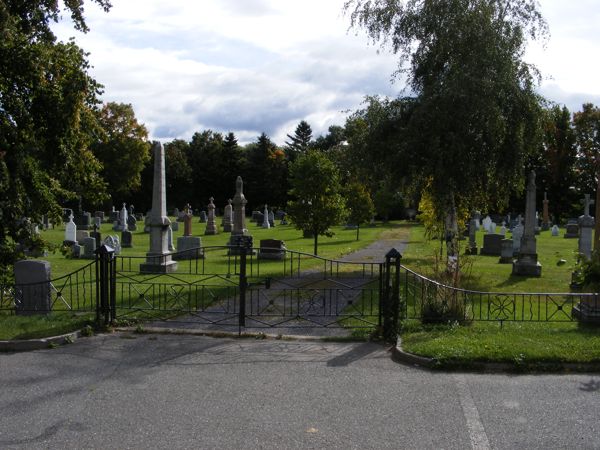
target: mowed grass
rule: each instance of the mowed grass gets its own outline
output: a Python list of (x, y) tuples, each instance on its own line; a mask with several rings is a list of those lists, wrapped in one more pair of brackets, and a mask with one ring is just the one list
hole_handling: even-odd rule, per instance
[[(566, 364), (589, 363), (600, 366), (600, 327), (580, 325), (577, 321), (560, 323), (544, 322), (473, 322), (466, 324), (456, 324), (424, 325), (415, 320), (403, 321), (400, 335), (403, 350), (434, 359), (439, 369), (472, 368), (481, 363), (498, 362), (507, 363), (516, 370), (552, 370)], [(549, 231), (542, 231), (537, 238), (538, 258), (542, 265), (542, 276), (538, 278), (516, 277), (511, 274), (512, 264), (499, 264), (496, 256), (462, 256), (465, 272), (461, 279), (461, 287), (467, 289), (501, 292), (569, 292), (572, 272), (576, 262), (577, 240), (560, 237), (552, 237)], [(402, 262), (405, 266), (424, 274), (431, 274), (435, 259), (434, 255), (439, 249), (439, 242), (425, 239), (423, 226), (416, 226), (411, 229), (410, 240)], [(479, 248), (483, 243), (483, 233), (479, 232), (477, 238)], [(462, 241), (463, 251), (467, 241)], [(558, 263), (563, 258), (567, 263)]]
[[(294, 255), (295, 268), (300, 260), (302, 270), (323, 266), (323, 258), (335, 259), (368, 245), (382, 236), (388, 239), (407, 237), (409, 228), (404, 224), (394, 223), (378, 224), (374, 227), (361, 227), (360, 240), (356, 240), (356, 230), (346, 230), (342, 227), (333, 227), (334, 234), (331, 238), (319, 236), (318, 258), (311, 257), (314, 239), (302, 238), (302, 232), (289, 225), (265, 229), (248, 221), (247, 227), (254, 238), (254, 246), (258, 248), (261, 239), (279, 239), (284, 241), (288, 249), (307, 253), (307, 255)], [(51, 315), (34, 317), (15, 316), (12, 311), (0, 311), (0, 339), (19, 339), (34, 338), (59, 334), (80, 328), (94, 318), (94, 314), (69, 313), (60, 301), (56, 301)], [(154, 276), (135, 274), (140, 262), (144, 262), (149, 245), (149, 235), (144, 233), (142, 224), (138, 230), (133, 232), (133, 248), (123, 248), (117, 263), (117, 270), (132, 270), (126, 275), (129, 279), (143, 282), (144, 277), (152, 278), (152, 283), (162, 282)], [(179, 261), (180, 272), (189, 272), (192, 265), (199, 264), (192, 269), (201, 273), (227, 275), (232, 268), (225, 249), (212, 249), (207, 251), (206, 258), (192, 262), (188, 261)], [(66, 276), (90, 264), (90, 260), (67, 258), (57, 249), (41, 259), (51, 262), (51, 274), (53, 281)], [(214, 283), (195, 296), (194, 302), (210, 302), (215, 296), (222, 296), (235, 291), (237, 283), (237, 277), (213, 277), (207, 284)], [(248, 267), (248, 277), (274, 277), (283, 275), (284, 263), (277, 261), (260, 261), (259, 265), (254, 257)], [(192, 234), (201, 237), (203, 247), (223, 246), (228, 244), (230, 233), (223, 233), (207, 236), (203, 235), (206, 225), (194, 220)], [(117, 295), (119, 304), (143, 306), (137, 291), (133, 292), (130, 284), (126, 282), (121, 283), (117, 279)], [(64, 238), (64, 225), (42, 232), (44, 238), (59, 247)], [(111, 224), (102, 224), (101, 231), (103, 239), (109, 235), (121, 235), (113, 230)], [(198, 275), (177, 274), (179, 283), (193, 282), (198, 279)], [(173, 237), (175, 244), (178, 237), (183, 235), (183, 223)], [(64, 277), (55, 286), (70, 285)], [(168, 276), (164, 276), (164, 285), (175, 282)], [(90, 275), (87, 282), (87, 290), (91, 289)], [(149, 308), (148, 317), (157, 315)], [(81, 275), (78, 280), (80, 288), (83, 284)], [(63, 295), (68, 296), (67, 289), (63, 289)], [(291, 270), (288, 259), (286, 270)], [(87, 304), (86, 311), (94, 310)]]
[[(473, 255), (464, 255), (464, 250), (468, 242), (468, 238), (460, 242), (461, 247), (460, 262), (463, 270), (460, 288), (483, 291), (504, 292), (553, 292), (557, 293), (570, 292), (571, 275), (575, 267), (577, 259), (577, 239), (564, 239), (562, 230), (560, 236), (552, 237), (550, 231), (543, 231), (536, 237), (538, 257), (539, 261), (542, 265), (542, 274), (541, 278), (516, 276), (512, 275), (512, 264), (499, 264), (499, 256)], [(435, 260), (435, 255), (440, 249), (440, 240), (425, 239), (425, 231), (423, 225), (416, 225), (411, 228), (409, 243), (403, 255), (402, 264), (410, 269), (427, 276), (432, 274)], [(479, 250), (483, 245), (483, 232), (479, 231), (476, 236)]]

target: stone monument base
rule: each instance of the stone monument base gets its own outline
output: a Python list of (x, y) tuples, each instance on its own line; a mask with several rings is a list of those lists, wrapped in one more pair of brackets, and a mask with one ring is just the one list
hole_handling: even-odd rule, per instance
[(572, 311), (572, 315), (581, 322), (589, 323), (600, 324), (600, 300), (596, 294), (592, 297), (586, 298), (575, 306)]
[(147, 254), (147, 262), (140, 264), (140, 273), (172, 273), (177, 271), (178, 265), (176, 261), (170, 260), (171, 256), (170, 254), (165, 255), (157, 254)]
[(541, 264), (537, 260), (537, 255), (520, 255), (517, 260), (513, 262), (512, 274), (518, 276), (541, 277), (542, 268)]
[(177, 237), (177, 253), (173, 254), (173, 259), (178, 260), (188, 260), (193, 259), (204, 258), (204, 254), (202, 248), (202, 243), (200, 237), (192, 236)]

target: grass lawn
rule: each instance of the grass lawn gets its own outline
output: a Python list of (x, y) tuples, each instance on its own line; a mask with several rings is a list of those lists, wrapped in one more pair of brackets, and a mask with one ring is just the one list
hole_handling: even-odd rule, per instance
[[(12, 311), (0, 311), (0, 339), (17, 339), (33, 338), (54, 335), (80, 328), (94, 318), (94, 314), (71, 314), (58, 301), (51, 317), (25, 317), (12, 315)], [(335, 226), (333, 238), (319, 237), (319, 257), (334, 259), (368, 245), (379, 238), (390, 239), (402, 239), (408, 236), (409, 228), (406, 224), (386, 223), (371, 227), (365, 227), (360, 229), (360, 240), (356, 241), (356, 231)], [(288, 249), (309, 253), (313, 251), (313, 240), (302, 238), (302, 233), (291, 226), (279, 226), (266, 230), (252, 223), (247, 223), (247, 227), (254, 238), (254, 246), (258, 247), (261, 239), (279, 239), (284, 241)], [(136, 265), (143, 261), (149, 245), (149, 235), (140, 230), (133, 232), (133, 247), (122, 249), (121, 256), (135, 258), (119, 258), (118, 264), (128, 265), (131, 261), (132, 271), (127, 277), (139, 277)], [(57, 250), (43, 258), (51, 263), (52, 279), (62, 277), (90, 264), (90, 260), (68, 259)], [(227, 274), (227, 265), (226, 250), (211, 250), (205, 259), (199, 260), (200, 264), (204, 264), (203, 273)], [(210, 236), (203, 235), (206, 224), (198, 223), (197, 218), (193, 226), (193, 234), (202, 236), (203, 247), (227, 245), (230, 234), (226, 233)], [(255, 264), (248, 275), (256, 277), (277, 276), (282, 274), (283, 263), (276, 261), (261, 261), (259, 266)], [(117, 279), (117, 296), (121, 302), (137, 301), (139, 295), (127, 291), (129, 285), (120, 283)], [(64, 225), (42, 233), (44, 238), (58, 246), (64, 238)], [(221, 292), (230, 292), (232, 288), (231, 281), (223, 278), (214, 278), (216, 285), (210, 288), (211, 295)], [(322, 260), (308, 256), (295, 257), (296, 265), (301, 258), (303, 270), (315, 266), (319, 267), (323, 264)], [(120, 235), (113, 231), (110, 224), (102, 224), (101, 231), (103, 238), (110, 234)], [(183, 282), (197, 279), (198, 275), (178, 275), (178, 279)], [(179, 265), (182, 272), (189, 270), (188, 261), (180, 261)], [(183, 234), (183, 224), (178, 231), (174, 232), (174, 241)]]
[[(554, 363), (591, 363), (600, 364), (600, 327), (585, 327), (576, 322), (553, 323), (549, 322), (502, 322), (473, 322), (469, 324), (422, 325), (418, 320), (408, 320), (403, 323), (401, 337), (403, 349), (411, 353), (434, 358), (438, 367), (442, 369), (459, 368), (468, 368), (482, 362), (498, 362), (509, 363), (517, 370), (541, 370), (552, 368)], [(511, 264), (498, 264), (498, 256), (461, 256), (466, 263), (461, 287), (467, 289), (502, 292), (569, 292), (569, 285), (576, 258), (577, 240), (553, 237), (546, 231), (537, 236), (538, 257), (542, 265), (542, 278), (515, 277), (511, 275)], [(431, 275), (436, 253), (439, 249), (439, 241), (425, 240), (423, 226), (416, 226), (411, 229), (410, 242), (403, 256), (402, 264), (424, 275)], [(483, 233), (479, 232), (477, 236), (478, 246), (482, 247)], [(557, 264), (561, 258), (568, 261), (564, 264)]]

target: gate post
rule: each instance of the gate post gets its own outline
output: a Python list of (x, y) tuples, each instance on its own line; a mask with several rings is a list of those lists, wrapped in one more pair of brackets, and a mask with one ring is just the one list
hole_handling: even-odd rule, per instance
[(400, 263), (402, 256), (394, 247), (385, 255), (385, 276), (383, 282), (383, 288), (381, 294), (382, 301), (380, 314), (383, 315), (383, 338), (389, 342), (397, 342), (397, 335), (399, 318), (400, 298), (399, 292), (400, 288)]
[(242, 328), (245, 327), (246, 307), (246, 296), (247, 280), (246, 275), (247, 249), (243, 244), (239, 248), (240, 263), (239, 280), (239, 333), (241, 333)]
[(115, 251), (111, 246), (103, 245), (96, 250), (96, 290), (97, 294), (96, 303), (96, 321), (100, 322), (101, 318), (104, 317), (104, 324), (107, 325), (115, 319), (116, 313), (116, 279), (115, 281), (116, 269)]

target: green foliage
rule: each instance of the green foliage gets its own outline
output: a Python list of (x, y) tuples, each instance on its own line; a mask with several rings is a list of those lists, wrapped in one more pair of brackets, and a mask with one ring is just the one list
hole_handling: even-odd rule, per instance
[[(534, 38), (544, 34), (545, 24), (538, 11), (536, 0), (487, 1), (483, 0), (450, 0), (391, 2), (384, 0), (353, 0), (346, 3), (353, 25), (365, 28), (371, 38), (391, 47), (399, 56), (400, 69), (407, 77), (416, 98), (409, 103), (400, 101), (371, 103), (368, 115), (360, 114), (360, 119), (367, 119), (363, 141), (376, 163), (389, 161), (389, 156), (377, 157), (379, 153), (392, 151), (402, 167), (410, 185), (419, 187), (430, 181), (430, 191), (434, 208), (445, 212), (453, 197), (456, 201), (456, 207), (470, 209), (487, 204), (505, 205), (510, 191), (523, 188), (522, 171), (527, 154), (539, 144), (540, 99), (535, 91), (537, 71), (522, 60), (527, 34)], [(372, 123), (375, 127), (377, 140), (373, 140)], [(374, 147), (373, 142), (383, 142), (380, 148)], [(397, 108), (403, 104), (409, 104), (411, 108)]]
[(132, 105), (113, 102), (109, 102), (102, 107), (98, 114), (102, 133), (101, 139), (92, 146), (94, 154), (103, 164), (102, 176), (108, 184), (108, 188), (113, 198), (113, 204), (117, 204), (123, 197), (140, 188), (141, 182), (141, 173), (146, 164), (150, 161), (150, 144), (147, 140), (148, 136), (147, 130), (143, 124), (138, 123)]
[(286, 141), (286, 150), (289, 160), (293, 161), (300, 155), (306, 152), (311, 145), (312, 139), (312, 130), (309, 124), (305, 120), (301, 120), (295, 130), (294, 135), (286, 135), (290, 142)]
[[(18, 257), (10, 241), (33, 241), (31, 230), (20, 218), (29, 217), (32, 223), (40, 223), (43, 214), (48, 214), (54, 221), (58, 221), (61, 213), (60, 204), (65, 200), (74, 198), (77, 194), (89, 200), (100, 200), (105, 194), (105, 185), (99, 174), (100, 164), (91, 152), (89, 146), (98, 127), (94, 114), (101, 86), (88, 75), (89, 65), (86, 54), (71, 41), (67, 43), (57, 42), (50, 28), (50, 23), (58, 20), (61, 13), (58, 2), (2, 2), (0, 4), (0, 199), (0, 260), (2, 273), (9, 270), (6, 265)], [(71, 14), (76, 29), (87, 30), (83, 17), (83, 2), (66, 2), (66, 10)], [(111, 6), (106, 0), (96, 0), (105, 10)]]
[(348, 218), (349, 223), (357, 226), (357, 241), (359, 238), (359, 233), (360, 225), (368, 222), (373, 218), (375, 211), (374, 204), (366, 187), (357, 181), (352, 181), (345, 186), (344, 193), (345, 201), (349, 213)]
[(600, 251), (594, 249), (590, 259), (583, 257), (581, 257), (578, 264), (575, 268), (574, 275), (574, 280), (578, 285), (582, 287), (585, 292), (600, 292)]
[(290, 196), (294, 199), (288, 203), (287, 210), (289, 217), (296, 228), (305, 232), (311, 233), (314, 237), (314, 254), (317, 254), (317, 241), (319, 235), (331, 236), (330, 227), (339, 223), (343, 220), (346, 214), (344, 199), (341, 194), (340, 177), (336, 166), (323, 153), (311, 150), (297, 159), (290, 167)]

